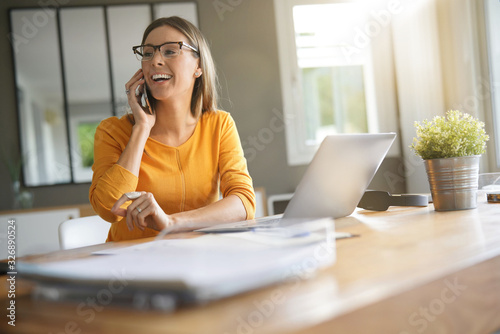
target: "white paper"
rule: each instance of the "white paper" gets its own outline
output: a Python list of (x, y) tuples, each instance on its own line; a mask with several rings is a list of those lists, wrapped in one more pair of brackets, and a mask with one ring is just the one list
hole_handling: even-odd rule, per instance
[(223, 235), (207, 235), (190, 239), (172, 239), (155, 241), (124, 248), (118, 248), (99, 252), (89, 258), (40, 264), (19, 263), (18, 271), (27, 275), (34, 275), (41, 277), (94, 282), (109, 282), (119, 279), (132, 285), (147, 286), (151, 284), (160, 288), (168, 288), (181, 284), (189, 291), (194, 292), (202, 298), (215, 298), (228, 295), (299, 275), (301, 270), (313, 271), (323, 266), (332, 264), (335, 260), (335, 245), (325, 232), (322, 238), (315, 234), (315, 239), (301, 244), (284, 246), (262, 241), (264, 236), (253, 233), (245, 238)]

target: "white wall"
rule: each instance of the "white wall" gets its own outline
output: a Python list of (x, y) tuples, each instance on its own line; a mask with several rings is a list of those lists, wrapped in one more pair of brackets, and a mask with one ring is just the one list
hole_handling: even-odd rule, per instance
[[(15, 241), (15, 258), (23, 256), (35, 254), (40, 254), (60, 250), (59, 244), (58, 231), (59, 224), (66, 220), (80, 217), (80, 211), (77, 207), (73, 209), (67, 209), (22, 213), (18, 213), (11, 215), (0, 215), (0, 259), (5, 259), (9, 256), (8, 249), (8, 239)], [(14, 225), (16, 228), (8, 227)], [(8, 223), (13, 220), (13, 224)]]

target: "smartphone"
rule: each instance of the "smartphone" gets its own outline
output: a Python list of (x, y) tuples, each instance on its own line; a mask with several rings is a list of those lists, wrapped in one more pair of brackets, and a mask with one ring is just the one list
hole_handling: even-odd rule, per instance
[(153, 106), (154, 105), (152, 102), (151, 97), (150, 99), (151, 94), (149, 90), (149, 88), (145, 82), (144, 84), (143, 93), (141, 96), (141, 103), (140, 103), (145, 112), (149, 114), (153, 114), (154, 113)]

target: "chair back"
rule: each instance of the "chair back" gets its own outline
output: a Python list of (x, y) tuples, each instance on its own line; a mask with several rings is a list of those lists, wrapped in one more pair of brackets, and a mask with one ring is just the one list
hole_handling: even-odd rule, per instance
[(70, 249), (88, 246), (103, 243), (106, 241), (111, 224), (97, 215), (92, 216), (77, 218), (64, 221), (59, 226), (58, 230), (60, 249)]

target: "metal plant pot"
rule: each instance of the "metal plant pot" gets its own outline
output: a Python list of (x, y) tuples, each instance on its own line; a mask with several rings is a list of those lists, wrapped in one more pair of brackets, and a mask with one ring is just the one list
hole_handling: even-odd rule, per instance
[(473, 209), (477, 207), (477, 194), (478, 186), (479, 164), (480, 156), (468, 156), (462, 157), (424, 160), (425, 166), (431, 191), (434, 207), (436, 211), (444, 211)]

